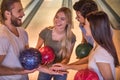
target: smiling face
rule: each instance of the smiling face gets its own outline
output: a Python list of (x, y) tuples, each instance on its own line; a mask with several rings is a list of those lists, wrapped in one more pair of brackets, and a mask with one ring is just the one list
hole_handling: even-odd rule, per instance
[(64, 12), (58, 12), (54, 18), (54, 25), (56, 30), (61, 32), (64, 31), (68, 21), (67, 20), (66, 16), (65, 16)]
[(12, 25), (16, 26), (17, 27), (22, 25), (22, 18), (24, 15), (22, 4), (19, 2), (17, 2), (13, 4), (11, 11), (9, 11), (9, 12), (11, 16), (10, 15), (9, 19)]

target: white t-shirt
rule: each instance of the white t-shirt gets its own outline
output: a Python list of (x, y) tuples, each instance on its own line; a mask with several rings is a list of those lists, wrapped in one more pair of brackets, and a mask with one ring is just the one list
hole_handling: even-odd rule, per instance
[(112, 73), (114, 77), (114, 80), (115, 80), (115, 72), (114, 59), (113, 58), (103, 47), (99, 46), (94, 50), (93, 49), (91, 53), (90, 53), (88, 67), (89, 69), (93, 69), (98, 75), (99, 76), (99, 80), (103, 80), (103, 78), (100, 72), (96, 63), (99, 62), (105, 63), (109, 63), (112, 70)]
[[(2, 63), (2, 65), (7, 66), (13, 68), (20, 68), (22, 67), (19, 61), (19, 55), (20, 51), (22, 51), (25, 47), (25, 45), (28, 45), (28, 36), (26, 32), (23, 28), (19, 27), (17, 27), (18, 33), (19, 33), (19, 37), (15, 36), (10, 30), (9, 32), (9, 29), (3, 25), (1, 26), (0, 27), (0, 55), (5, 55), (5, 57)], [(12, 75), (10, 76), (0, 76), (0, 80), (28, 80), (23, 77), (27, 77), (27, 75)]]

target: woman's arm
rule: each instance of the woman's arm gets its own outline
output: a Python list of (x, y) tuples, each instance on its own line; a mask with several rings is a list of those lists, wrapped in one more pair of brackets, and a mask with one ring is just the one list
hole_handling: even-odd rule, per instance
[(76, 65), (87, 64), (88, 62), (88, 60), (89, 56), (85, 57), (76, 61), (69, 64), (70, 65)]
[(57, 63), (58, 64), (54, 64), (51, 68), (52, 70), (59, 71), (65, 71), (69, 69), (75, 70), (79, 70), (88, 68), (88, 64), (76, 65), (71, 65), (67, 64), (69, 65), (65, 64)]
[(42, 45), (44, 41), (41, 37), (39, 37), (36, 45), (36, 49), (39, 49)]
[(50, 70), (47, 66), (41, 65), (37, 68), (38, 71), (50, 74), (55, 75), (60, 75), (67, 74), (67, 70), (65, 73), (65, 71), (63, 72), (58, 71), (60, 72), (56, 71), (55, 71), (51, 69)]
[(66, 69), (79, 70), (88, 68), (88, 64), (86, 64), (78, 65), (80, 64), (76, 65), (69, 65), (69, 63), (66, 67)]
[(97, 65), (101, 74), (102, 75), (104, 80), (114, 80), (114, 79), (110, 65), (111, 64), (105, 63), (99, 63), (101, 62), (97, 63)]

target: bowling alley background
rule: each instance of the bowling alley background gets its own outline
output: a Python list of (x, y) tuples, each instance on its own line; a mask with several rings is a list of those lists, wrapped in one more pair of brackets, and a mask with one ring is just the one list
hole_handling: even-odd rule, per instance
[[(25, 28), (28, 33), (29, 37), (29, 41), (30, 47), (35, 47), (35, 46), (37, 43), (38, 36), (40, 31), (46, 27), (51, 26), (52, 26), (53, 22), (53, 18), (56, 12), (61, 6), (63, 2), (61, 1), (71, 1), (71, 0), (43, 0), (43, 1), (39, 8), (35, 13), (33, 17), (32, 16), (31, 14), (29, 17), (30, 19), (31, 17), (31, 21), (27, 21), (30, 23), (28, 25), (26, 22), (27, 27)], [(75, 14), (74, 10), (70, 7), (71, 8), (73, 13), (73, 17), (74, 29), (72, 29), (76, 36), (76, 41), (75, 45), (70, 61), (70, 63), (76, 61), (77, 59), (76, 60), (75, 50), (78, 44), (80, 44), (82, 37), (81, 31), (80, 30), (78, 26), (79, 26), (79, 24), (77, 20), (75, 20), (76, 15)], [(22, 4), (23, 4), (23, 8), (28, 9), (24, 11), (26, 15), (24, 16), (23, 23), (24, 21), (28, 16), (28, 13), (32, 13), (33, 12), (29, 12), (31, 7), (31, 10), (35, 5), (36, 4), (38, 3), (34, 3), (35, 1), (39, 1), (39, 0), (21, 0)], [(120, 31), (119, 29), (117, 30), (114, 29), (113, 32), (113, 40), (115, 44), (116, 49), (119, 57), (119, 63), (120, 61), (120, 48), (119, 50), (120, 46)], [(115, 5), (118, 12), (119, 13), (120, 13), (120, 9), (118, 8), (120, 8), (119, 3), (120, 5), (120, 0), (107, 0), (112, 2), (109, 3), (113, 3), (112, 4), (114, 7)], [(70, 70), (69, 71), (69, 72), (67, 80), (73, 80), (76, 72), (78, 71)], [(30, 80), (37, 80), (38, 72), (35, 72), (30, 74), (29, 75)], [(116, 68), (117, 80), (120, 80), (120, 67), (118, 67)], [(29, 8), (25, 5), (28, 5), (33, 1), (34, 4), (33, 4), (34, 6), (32, 6)], [(77, 1), (79, 0), (72, 0), (72, 3), (73, 4)], [(115, 3), (111, 1), (115, 1), (118, 3)], [(66, 4), (65, 6), (69, 6), (69, 3), (68, 5)], [(94, 1), (98, 1), (100, 0), (96, 0)], [(28, 20), (30, 20), (29, 18)], [(115, 23), (114, 21), (113, 23)], [(1, 0), (0, 1), (1, 3)]]
[[(53, 23), (53, 18), (56, 12), (61, 6), (62, 4), (63, 6), (62, 1), (66, 1), (64, 0), (44, 0), (44, 1), (41, 5), (37, 12), (36, 12), (34, 16), (30, 22), (27, 26), (26, 31), (28, 32), (29, 38), (29, 42), (31, 47), (35, 47), (35, 46), (37, 42), (38, 36), (40, 31), (46, 27), (51, 26)], [(79, 26), (79, 24), (77, 20), (75, 18), (76, 16), (74, 10), (72, 10), (73, 14), (73, 17), (74, 29), (72, 29), (76, 36), (76, 41), (75, 45), (70, 61), (70, 63), (76, 61), (77, 59), (76, 60), (75, 50), (78, 44), (80, 44), (82, 37), (81, 31), (80, 30), (78, 26)], [(120, 60), (120, 48), (119, 50), (120, 44), (120, 38), (119, 33), (120, 35), (120, 30), (113, 30), (113, 39), (119, 56), (119, 62)], [(66, 80), (73, 80), (74, 78), (74, 76), (76, 72), (75, 70), (69, 70), (68, 79)], [(38, 72), (34, 72), (34, 73), (29, 74), (30, 80), (37, 80)], [(26, 5), (30, 3), (28, 2), (32, 0), (21, 0), (24, 8), (25, 6)], [(116, 68), (117, 78), (117, 80), (120, 80), (120, 77), (118, 77), (120, 74), (120, 68)], [(77, 1), (79, 0), (72, 0), (73, 3), (71, 4), (73, 4)], [(110, 0), (113, 1), (115, 0)]]

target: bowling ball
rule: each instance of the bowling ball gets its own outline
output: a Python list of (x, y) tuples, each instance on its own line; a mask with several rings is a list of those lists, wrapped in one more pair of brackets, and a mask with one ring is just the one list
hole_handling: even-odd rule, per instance
[(74, 80), (99, 80), (99, 78), (97, 74), (95, 74), (97, 73), (92, 70), (88, 69), (83, 69), (85, 70), (81, 70), (76, 73), (74, 77)]
[(42, 64), (45, 64), (43, 65), (48, 64), (49, 64), (53, 62), (55, 58), (54, 50), (52, 48), (48, 46), (45, 46), (39, 49), (39, 50), (42, 56)]
[(30, 48), (23, 50), (20, 54), (19, 61), (20, 59), (21, 65), (22, 65), (24, 69), (31, 70), (38, 67), (41, 63), (42, 59), (42, 57), (39, 51), (40, 50), (38, 50), (34, 48)]
[(85, 57), (88, 56), (89, 53), (93, 47), (91, 44), (87, 43), (81, 43), (83, 44), (79, 44), (76, 48), (76, 54), (77, 58), (79, 58), (80, 59)]

